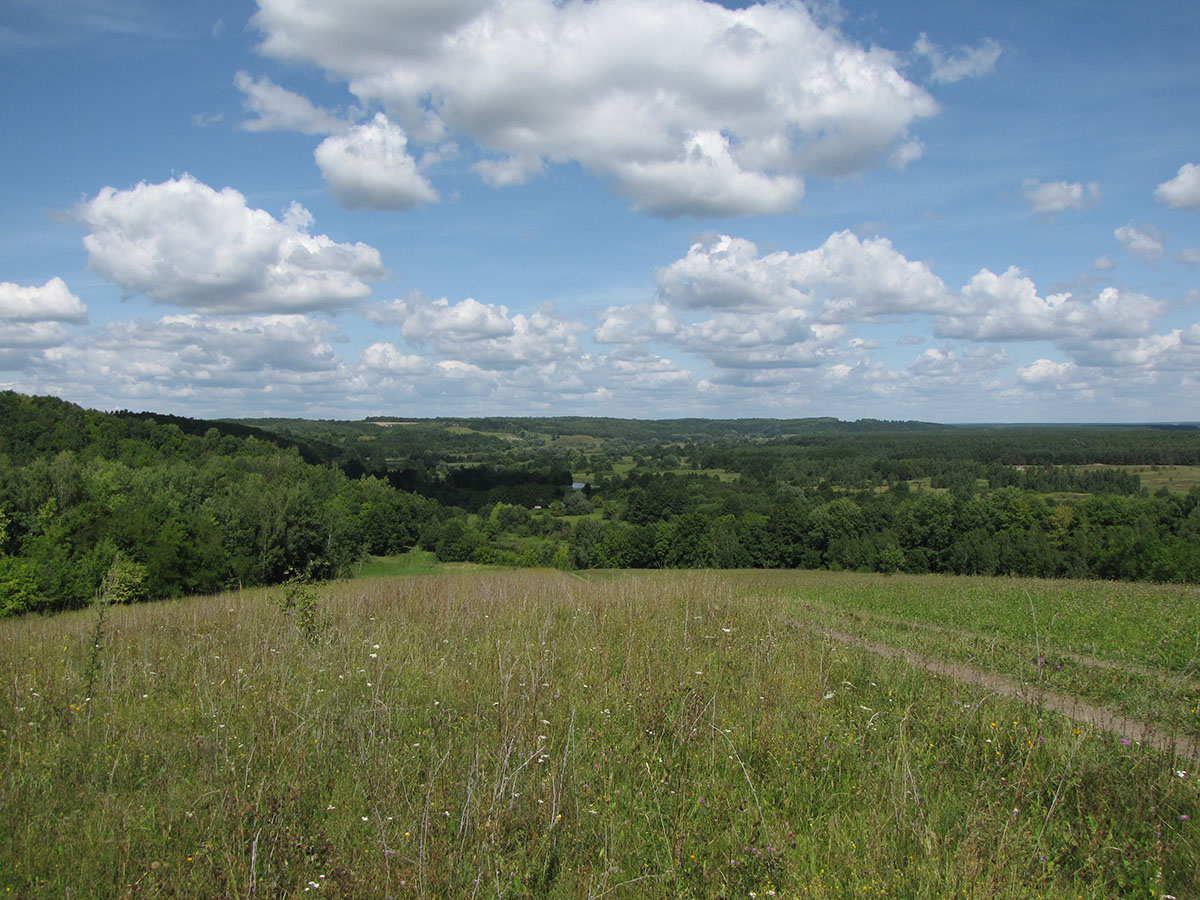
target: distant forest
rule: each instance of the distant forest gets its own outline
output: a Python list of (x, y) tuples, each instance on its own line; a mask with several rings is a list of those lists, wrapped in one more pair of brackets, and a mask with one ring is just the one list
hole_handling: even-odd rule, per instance
[[(645, 421), (604, 418), (380, 418), (355, 422), (278, 419), (208, 421), (160, 414), (89, 411), (55, 398), (0, 392), (0, 615), (61, 610), (88, 604), (115, 562), (122, 571), (127, 599), (155, 599), (350, 573), (362, 560), (421, 548), (448, 562), (569, 568), (811, 568), (1200, 582), (1200, 429), (1188, 426), (961, 426), (833, 418)], [(1150, 491), (1133, 467), (1179, 474)]]

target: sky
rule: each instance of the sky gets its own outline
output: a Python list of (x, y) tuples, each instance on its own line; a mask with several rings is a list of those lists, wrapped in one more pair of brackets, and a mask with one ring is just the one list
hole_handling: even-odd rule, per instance
[(90, 408), (146, 410), (203, 417), (573, 415), (649, 418), (829, 417), (964, 422), (1200, 422), (1200, 9), (1193, 0), (1002, 2), (575, 0), (4, 0), (0, 23), (0, 389), (58, 396)]

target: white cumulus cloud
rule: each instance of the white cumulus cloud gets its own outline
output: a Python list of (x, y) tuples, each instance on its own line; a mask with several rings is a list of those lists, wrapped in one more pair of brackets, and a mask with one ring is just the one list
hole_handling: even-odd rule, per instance
[(546, 305), (530, 314), (511, 314), (506, 306), (481, 303), (471, 297), (453, 304), (446, 298), (431, 301), (415, 291), (403, 298), (366, 307), (363, 314), (380, 325), (398, 325), (403, 338), (414, 346), (430, 346), (444, 359), (451, 359), (493, 370), (511, 370), (530, 365), (553, 362), (583, 355), (578, 335), (587, 329), (583, 324), (562, 318)]
[(984, 268), (961, 290), (962, 306), (957, 312), (935, 319), (935, 331), (939, 336), (963, 338), (974, 341), (1018, 341), (1047, 340), (1085, 342), (1107, 338), (1145, 335), (1152, 330), (1154, 320), (1166, 311), (1166, 305), (1144, 295), (1109, 287), (1093, 297), (1076, 296), (1068, 292), (1040, 296), (1035, 283), (1017, 267), (1012, 267), (998, 275)]
[(1154, 195), (1156, 200), (1174, 209), (1200, 211), (1200, 165), (1188, 163), (1180, 167), (1176, 176), (1158, 186)]
[(769, 3), (734, 10), (699, 0), (408, 0), (261, 0), (253, 23), (263, 33), (263, 52), (291, 62), (316, 64), (345, 82), (363, 104), (380, 104), (411, 140), (427, 145), (462, 135), (483, 152), (475, 170), (494, 184), (520, 183), (554, 164), (575, 161), (612, 182), (638, 208), (657, 215), (753, 214), (791, 208), (802, 197), (804, 176), (849, 174), (873, 166), (893, 153), (900, 166), (918, 154), (909, 128), (938, 109), (927, 92), (901, 75), (889, 50), (858, 47), (833, 28), (823, 28), (800, 3)]
[(943, 283), (924, 263), (908, 260), (884, 237), (861, 239), (849, 230), (833, 233), (820, 248), (799, 253), (777, 252), (761, 256), (755, 243), (723, 235), (710, 235), (692, 245), (686, 256), (655, 273), (659, 296), (672, 304), (691, 309), (741, 309), (755, 307), (789, 307), (810, 309), (823, 320), (833, 322), (860, 320), (879, 316), (944, 311), (951, 299)]
[(743, 170), (731, 152), (728, 138), (716, 132), (701, 132), (688, 137), (682, 159), (621, 162), (614, 167), (623, 193), (630, 196), (636, 209), (663, 216), (694, 215), (720, 216), (764, 214), (782, 212), (794, 207), (804, 193), (803, 182), (798, 177)]
[(403, 210), (438, 199), (438, 194), (430, 183), (418, 170), (415, 159), (408, 152), (406, 135), (400, 127), (390, 122), (384, 114), (378, 113), (372, 121), (352, 128), (343, 134), (332, 135), (320, 143), (314, 152), (315, 159), (335, 199), (344, 207)]
[(1042, 215), (1052, 215), (1056, 213), (1071, 210), (1080, 210), (1095, 206), (1099, 203), (1100, 193), (1098, 182), (1090, 182), (1086, 185), (1077, 182), (1073, 183), (1062, 181), (1045, 183), (1032, 179), (1026, 179), (1022, 185), (1023, 194), (1033, 212)]
[(295, 312), (346, 307), (370, 294), (367, 283), (386, 274), (378, 250), (364, 244), (337, 243), (326, 235), (310, 235), (311, 214), (295, 203), (281, 221), (264, 211), (247, 206), (244, 195), (229, 186), (218, 191), (186, 175), (158, 184), (141, 183), (128, 191), (107, 187), (77, 208), (78, 219), (92, 230), (84, 239), (91, 268), (127, 291), (143, 294), (153, 300), (199, 311), (220, 313)]
[(0, 320), (7, 322), (84, 322), (87, 318), (87, 308), (77, 296), (71, 293), (65, 282), (60, 277), (53, 277), (42, 286), (24, 286), (8, 282), (0, 282)]
[(86, 306), (68, 288), (62, 278), (54, 277), (41, 286), (25, 286), (9, 282), (0, 282), (0, 371), (19, 371), (27, 368), (41, 358), (43, 352), (62, 345), (69, 340), (70, 334), (62, 323), (81, 323), (87, 320)]
[(1067, 387), (1074, 383), (1080, 376), (1079, 368), (1074, 362), (1055, 362), (1045, 358), (1041, 358), (1027, 366), (1019, 367), (1017, 371), (1018, 377), (1024, 382), (1035, 385), (1047, 385), (1053, 387)]

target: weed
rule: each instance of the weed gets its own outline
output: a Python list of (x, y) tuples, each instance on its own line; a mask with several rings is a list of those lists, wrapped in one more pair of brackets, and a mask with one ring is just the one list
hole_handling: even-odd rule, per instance
[(88, 703), (93, 695), (93, 691), (100, 668), (100, 656), (103, 645), (105, 614), (110, 604), (127, 603), (140, 598), (145, 577), (145, 568), (117, 552), (92, 601), (93, 619), (87, 651), (87, 660), (85, 668), (85, 689), (83, 703)]
[(283, 585), (283, 593), (275, 602), (280, 610), (293, 617), (297, 628), (303, 637), (310, 645), (315, 646), (320, 643), (332, 623), (332, 618), (327, 610), (323, 609), (313, 583), (309, 577), (294, 573)]

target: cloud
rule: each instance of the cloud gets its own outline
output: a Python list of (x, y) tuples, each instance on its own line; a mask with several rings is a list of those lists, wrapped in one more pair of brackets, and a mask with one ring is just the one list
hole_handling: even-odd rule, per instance
[(230, 187), (217, 191), (188, 175), (159, 184), (141, 183), (129, 191), (106, 187), (76, 210), (78, 219), (92, 230), (84, 239), (91, 268), (127, 291), (143, 294), (155, 301), (209, 313), (296, 312), (347, 307), (370, 293), (367, 283), (386, 274), (378, 251), (362, 243), (338, 243), (325, 235), (311, 235), (306, 230), (313, 217), (295, 202), (280, 222), (264, 210), (247, 207), (244, 196)]
[(365, 349), (361, 358), (361, 366), (376, 372), (402, 376), (415, 376), (428, 374), (432, 367), (432, 362), (419, 355), (402, 353), (393, 344), (386, 342), (375, 342)]
[(343, 410), (347, 398), (363, 390), (332, 349), (338, 330), (332, 323), (304, 315), (204, 316), (192, 313), (166, 316), (158, 319), (115, 322), (77, 336), (71, 344), (46, 350), (32, 371), (36, 383), (83, 402), (109, 408), (120, 405), (169, 404), (169, 409), (209, 413), (234, 409)]
[(1092, 298), (1079, 297), (1066, 292), (1040, 297), (1034, 282), (1015, 266), (998, 275), (985, 268), (976, 274), (961, 291), (962, 305), (957, 312), (935, 319), (935, 332), (938, 336), (964, 338), (973, 341), (1018, 341), (1047, 340), (1085, 342), (1111, 337), (1129, 337), (1150, 333), (1155, 319), (1166, 311), (1166, 305), (1143, 295), (1108, 287)]
[[(909, 382), (933, 389), (931, 379), (970, 375), (969, 383), (983, 390), (982, 375), (1010, 367), (999, 342), (1047, 340), (1076, 357), (1117, 358), (1114, 353), (1153, 339), (1156, 323), (1170, 306), (1139, 293), (1109, 286), (1094, 293), (1061, 292), (1042, 296), (1033, 280), (1015, 266), (999, 274), (983, 268), (958, 291), (949, 290), (924, 262), (909, 260), (884, 238), (861, 239), (850, 231), (834, 232), (821, 246), (809, 251), (761, 253), (753, 242), (721, 234), (707, 234), (690, 247), (686, 256), (656, 271), (656, 302), (606, 309), (594, 334), (597, 340), (631, 346), (657, 341), (706, 359), (717, 372), (706, 380), (715, 385), (783, 384), (788, 372), (810, 367), (833, 373), (846, 360), (869, 360), (879, 345), (850, 330), (855, 324), (926, 317), (935, 336), (971, 342), (960, 350), (936, 348), (926, 351), (896, 378), (873, 381), (877, 388)], [(901, 343), (919, 343), (925, 338), (909, 334)], [(745, 378), (739, 372), (765, 373)]]
[(1161, 258), (1164, 254), (1164, 248), (1165, 236), (1151, 225), (1143, 230), (1130, 225), (1125, 225), (1115, 230), (1114, 234), (1128, 252), (1146, 262), (1152, 262)]
[(36, 364), (44, 351), (63, 345), (69, 338), (68, 331), (58, 322), (18, 322), (6, 322), (0, 333), (0, 371), (23, 371)]
[(679, 332), (680, 324), (675, 313), (667, 303), (648, 303), (610, 307), (601, 312), (601, 323), (593, 333), (593, 340), (603, 344), (627, 344), (643, 343), (650, 340), (668, 338)]
[(431, 301), (415, 291), (403, 298), (366, 307), (363, 312), (370, 320), (383, 325), (398, 325), (405, 340), (416, 347), (431, 346), (441, 357), (497, 370), (513, 370), (529, 365), (549, 363), (583, 356), (578, 335), (587, 329), (580, 323), (562, 319), (547, 305), (530, 314), (510, 314), (507, 307), (481, 303), (471, 297), (453, 304), (445, 298)]
[(471, 167), (486, 183), (494, 187), (505, 187), (523, 184), (545, 173), (546, 169), (545, 161), (538, 157), (525, 157), (509, 156), (499, 159), (488, 159), (477, 161)]
[(732, 155), (728, 138), (716, 132), (700, 132), (688, 138), (683, 159), (620, 163), (615, 166), (621, 192), (631, 198), (635, 209), (666, 217), (683, 215), (706, 216), (755, 215), (783, 212), (794, 207), (804, 193), (803, 182), (795, 176), (744, 171)]
[(691, 395), (695, 386), (692, 372), (677, 366), (674, 362), (643, 347), (632, 347), (615, 351), (597, 362), (596, 370), (596, 392), (602, 391), (616, 399), (629, 394), (646, 394), (652, 404), (652, 408), (662, 410), (661, 399), (673, 395)]
[(596, 394), (603, 380), (598, 369), (604, 363), (585, 356), (580, 357), (543, 355), (540, 359), (526, 359), (499, 364), (456, 358), (439, 359), (405, 353), (389, 342), (377, 342), (365, 350), (360, 359), (359, 371), (375, 394), (420, 399), (452, 397), (460, 404), (465, 399), (475, 400), (479, 410), (494, 411), (498, 408), (518, 410), (543, 407)]
[(10, 5), (8, 22), (0, 25), (0, 46), (8, 45), (20, 48), (36, 48), (66, 46), (104, 38), (112, 35), (150, 41), (179, 40), (182, 35), (175, 23), (170, 22), (159, 4), (137, 0), (59, 0), (52, 4), (30, 2)]
[(1091, 182), (1086, 185), (1062, 181), (1042, 183), (1034, 179), (1026, 179), (1022, 185), (1023, 193), (1033, 212), (1042, 215), (1052, 215), (1056, 213), (1071, 210), (1080, 210), (1095, 206), (1099, 203), (1100, 195), (1098, 182)]
[(638, 343), (625, 343), (598, 357), (585, 352), (579, 340), (583, 325), (559, 316), (549, 305), (530, 313), (510, 313), (507, 307), (481, 303), (471, 298), (454, 303), (444, 299), (431, 301), (414, 291), (403, 298), (364, 307), (362, 313), (382, 327), (394, 326), (412, 349), (406, 350), (387, 340), (375, 341), (359, 358), (359, 371), (382, 395), (418, 400), (449, 397), (471, 400), (480, 410), (545, 408), (558, 404), (621, 404), (627, 414), (652, 412), (667, 394), (683, 396), (695, 387), (692, 374)]
[(1188, 163), (1181, 166), (1176, 177), (1160, 184), (1154, 194), (1156, 200), (1174, 209), (1196, 211), (1200, 212), (1200, 165)]
[(655, 279), (659, 296), (677, 306), (692, 309), (739, 309), (749, 307), (812, 307), (814, 300), (804, 279), (793, 272), (793, 257), (785, 251), (760, 257), (757, 245), (747, 240), (713, 233), (692, 244), (684, 258), (658, 270)]
[(54, 277), (41, 286), (23, 286), (8, 282), (0, 282), (0, 321), (9, 322), (85, 322), (87, 318), (87, 308), (78, 297), (71, 293), (64, 281), (58, 277)]
[(71, 292), (61, 278), (54, 277), (41, 286), (24, 286), (8, 282), (0, 282), (0, 371), (21, 371), (36, 363), (44, 351), (64, 344), (71, 336), (62, 323), (81, 323), (87, 320), (86, 306)]
[(346, 128), (346, 122), (336, 115), (311, 103), (308, 99), (275, 84), (267, 78), (254, 79), (244, 71), (238, 71), (235, 77), (235, 85), (244, 96), (243, 102), (246, 109), (257, 117), (240, 123), (240, 128), (249, 131), (292, 131), (313, 135), (337, 132)]
[(826, 322), (846, 322), (882, 316), (945, 311), (951, 298), (943, 283), (924, 263), (907, 260), (886, 238), (877, 237), (861, 240), (850, 230), (833, 233), (820, 248), (799, 253), (777, 252), (760, 256), (756, 245), (747, 240), (712, 234), (692, 245), (686, 256), (655, 273), (659, 297), (676, 306), (691, 309), (801, 308), (812, 310), (814, 317)]
[(1110, 271), (1116, 268), (1116, 264), (1108, 255), (1101, 255), (1094, 260), (1091, 268), (1095, 271)]
[(940, 348), (928, 348), (906, 367), (909, 374), (924, 380), (943, 380), (948, 379), (959, 380), (966, 376), (975, 376), (981, 373), (993, 372), (1009, 364), (1010, 360), (1006, 351), (1002, 348), (981, 347), (960, 351), (951, 346)]
[(700, 354), (722, 370), (758, 369), (786, 369), (815, 366), (836, 356), (838, 343), (845, 334), (841, 327), (809, 323), (801, 311), (781, 310), (749, 315), (722, 313), (710, 319), (681, 328), (671, 342), (688, 352)]
[(463, 26), (492, 5), (493, 0), (406, 0), (402, 3), (386, 0), (260, 0), (252, 23), (265, 34), (261, 50), (268, 55), (296, 63), (317, 62), (325, 68), (352, 75), (372, 74), (391, 65), (398, 55), (418, 55), (428, 53), (446, 35)]
[(438, 194), (428, 180), (417, 171), (417, 164), (407, 150), (407, 139), (402, 129), (389, 121), (384, 114), (378, 113), (371, 122), (349, 129), (346, 133), (328, 137), (314, 150), (314, 157), (336, 200), (344, 207), (403, 210), (438, 199)]
[(957, 56), (949, 56), (934, 44), (925, 33), (921, 33), (913, 48), (915, 54), (928, 60), (932, 67), (931, 78), (935, 83), (950, 84), (969, 78), (979, 77), (992, 71), (1002, 51), (1001, 45), (991, 38), (987, 38), (976, 48), (962, 47)]
[(431, 301), (415, 290), (402, 298), (367, 307), (365, 314), (370, 320), (380, 324), (401, 324), (404, 337), (414, 343), (434, 342), (453, 344), (509, 336), (515, 331), (506, 307), (480, 303), (472, 297), (454, 304), (445, 298)]
[(918, 139), (912, 139), (898, 146), (888, 158), (889, 165), (897, 171), (904, 171), (910, 163), (914, 162), (922, 157), (924, 153), (924, 144)]
[(864, 49), (846, 40), (835, 28), (822, 28), (802, 4), (755, 4), (736, 10), (699, 0), (591, 0), (411, 0), (403, 4), (374, 0), (261, 0), (253, 23), (263, 34), (262, 51), (281, 60), (316, 64), (346, 82), (361, 102), (378, 104), (419, 144), (437, 143), (458, 134), (483, 153), (475, 170), (493, 184), (517, 184), (541, 173), (549, 165), (576, 162), (606, 178), (638, 209), (657, 215), (747, 215), (792, 208), (803, 195), (804, 176), (843, 175), (868, 169), (895, 152), (896, 163), (910, 162), (919, 146), (908, 132), (918, 120), (937, 112), (931, 96), (897, 72), (894, 55), (884, 49)]
[(656, 302), (606, 309), (593, 336), (599, 341), (632, 346), (655, 340), (706, 359), (717, 371), (709, 383), (729, 385), (778, 384), (795, 377), (795, 370), (833, 365), (848, 351), (861, 357), (879, 345), (848, 337), (847, 323), (877, 321), (885, 317), (943, 313), (958, 308), (959, 301), (924, 263), (908, 260), (885, 238), (860, 239), (850, 231), (832, 233), (821, 247), (798, 253), (779, 251), (763, 255), (752, 241), (712, 232), (691, 245), (686, 256), (656, 271)]
[(1073, 388), (1077, 389), (1081, 386), (1080, 379), (1080, 369), (1074, 362), (1055, 362), (1045, 358), (1041, 358), (1027, 366), (1019, 367), (1017, 371), (1019, 379), (1027, 384), (1057, 388)]
[(1166, 333), (1148, 335), (1136, 338), (1117, 338), (1092, 342), (1072, 350), (1073, 359), (1082, 367), (1090, 367), (1109, 377), (1124, 379), (1141, 377), (1154, 378), (1173, 373), (1193, 378), (1200, 365), (1200, 323), (1185, 329), (1174, 329)]
[(1200, 248), (1187, 247), (1181, 250), (1178, 256), (1179, 261), (1188, 265), (1196, 265), (1200, 264)]

